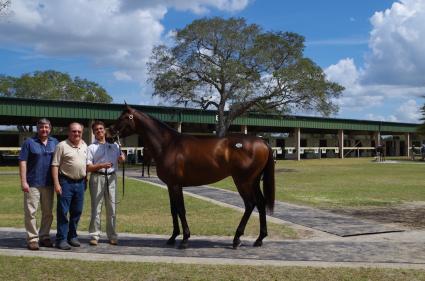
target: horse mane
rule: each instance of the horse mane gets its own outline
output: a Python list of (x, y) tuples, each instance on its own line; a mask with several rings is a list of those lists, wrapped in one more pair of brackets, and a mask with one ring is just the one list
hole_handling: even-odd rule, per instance
[(135, 111), (142, 116), (144, 115), (146, 116), (157, 124), (160, 128), (170, 132), (177, 135), (182, 134), (179, 132), (175, 129), (169, 126), (169, 125), (162, 121), (149, 114), (136, 110)]

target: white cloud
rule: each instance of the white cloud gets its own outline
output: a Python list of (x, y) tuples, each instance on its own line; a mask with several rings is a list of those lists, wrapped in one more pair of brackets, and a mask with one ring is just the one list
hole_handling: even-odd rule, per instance
[(114, 0), (99, 0), (95, 1), (77, 0), (42, 0), (13, 0), (11, 7), (12, 14), (4, 21), (0, 21), (0, 44), (4, 47), (34, 49), (35, 55), (52, 56), (65, 56), (84, 57), (101, 66), (107, 66), (118, 70), (111, 74), (118, 80), (134, 80), (144, 84), (146, 77), (146, 63), (150, 57), (153, 46), (161, 43), (163, 35), (167, 41), (161, 21), (170, 7), (200, 13), (212, 8), (230, 11), (234, 11), (242, 9), (248, 4), (248, 0), (194, 0), (186, 1), (180, 0), (146, 1)]
[(398, 121), (396, 117), (393, 115), (386, 116), (374, 114), (375, 113), (368, 113), (367, 115), (366, 113), (365, 120), (381, 121), (385, 121), (396, 122)]
[[(364, 112), (367, 119), (408, 122), (417, 122), (421, 116), (417, 100), (421, 100), (425, 93), (425, 53), (422, 48), (425, 41), (425, 0), (403, 0), (393, 4), (391, 8), (381, 12), (377, 12), (372, 16), (371, 21), (373, 28), (370, 34), (369, 44), (370, 50), (365, 59), (365, 65), (361, 68), (356, 66), (352, 58), (345, 58), (324, 70), (329, 80), (342, 84), (346, 89), (342, 97), (337, 101), (341, 109), (340, 113), (355, 112)], [(372, 110), (378, 112), (390, 109), (392, 104), (392, 112), (386, 114), (368, 113)]]
[(114, 72), (113, 73), (113, 74), (116, 80), (121, 81), (131, 81), (132, 79), (130, 75), (124, 71), (116, 71)]
[(376, 13), (372, 16), (371, 21), (373, 28), (370, 34), (370, 39), (369, 44), (371, 51), (367, 58), (365, 66), (365, 74), (363, 78), (365, 83), (371, 83), (418, 86), (425, 86), (425, 54), (423, 46), (425, 39), (425, 1), (421, 0), (402, 0), (399, 2), (395, 2), (390, 9)]
[(145, 9), (151, 7), (171, 7), (183, 11), (187, 10), (197, 14), (202, 14), (208, 12), (212, 8), (228, 11), (239, 11), (243, 9), (247, 6), (250, 1), (248, 0), (155, 0), (145, 1), (123, 0), (121, 5), (121, 9), (125, 11), (128, 10), (141, 9)]
[(409, 100), (399, 106), (399, 107), (396, 111), (396, 118), (399, 120), (404, 120), (408, 122), (410, 122), (417, 123), (422, 116), (420, 110), (420, 105), (418, 105), (416, 101), (412, 99), (409, 99)]

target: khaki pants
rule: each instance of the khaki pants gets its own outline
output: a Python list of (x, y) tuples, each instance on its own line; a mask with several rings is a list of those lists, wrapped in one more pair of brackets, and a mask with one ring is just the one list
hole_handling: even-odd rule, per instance
[(116, 185), (117, 179), (116, 174), (108, 175), (109, 189), (109, 193), (106, 188), (106, 183), (105, 176), (100, 174), (92, 173), (90, 179), (89, 185), (91, 198), (91, 219), (89, 229), (89, 233), (92, 239), (99, 240), (101, 233), (101, 216), (102, 204), (105, 200), (106, 218), (106, 233), (109, 240), (113, 239), (116, 240), (117, 238), (116, 227)]
[[(28, 193), (24, 193), (24, 216), (25, 226), (27, 234), (27, 241), (30, 242), (42, 240), (50, 238), (49, 234), (51, 226), (53, 219), (53, 212), (52, 214), (54, 193), (53, 187), (42, 187), (36, 188), (31, 186)], [(39, 231), (37, 231), (36, 214), (39, 204), (41, 204), (41, 222)]]

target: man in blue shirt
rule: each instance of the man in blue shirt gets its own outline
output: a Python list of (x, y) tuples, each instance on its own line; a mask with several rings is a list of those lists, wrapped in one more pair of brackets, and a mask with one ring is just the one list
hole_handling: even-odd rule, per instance
[[(53, 218), (52, 214), (54, 193), (51, 171), (51, 164), (54, 151), (58, 142), (56, 139), (49, 136), (51, 129), (51, 122), (44, 118), (37, 121), (37, 135), (33, 137), (26, 139), (21, 148), (19, 159), (19, 164), (21, 187), (24, 194), (24, 202), (25, 224), (27, 235), (27, 241), (28, 249), (33, 250), (38, 250), (40, 246), (49, 247), (53, 247), (49, 234)], [(41, 202), (41, 222), (39, 231), (37, 230), (36, 217), (37, 209)]]

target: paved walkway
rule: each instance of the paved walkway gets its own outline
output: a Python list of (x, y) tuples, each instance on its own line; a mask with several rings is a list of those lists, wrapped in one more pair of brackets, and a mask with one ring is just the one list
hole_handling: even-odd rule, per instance
[(273, 241), (266, 240), (262, 248), (251, 247), (253, 241), (243, 240), (243, 244), (237, 251), (231, 248), (232, 237), (191, 237), (188, 249), (182, 250), (164, 244), (169, 236), (120, 234), (119, 246), (111, 246), (104, 240), (96, 247), (88, 245), (88, 237), (87, 233), (80, 234), (82, 246), (78, 248), (74, 248), (70, 251), (64, 251), (53, 248), (43, 248), (39, 251), (30, 251), (26, 249), (25, 240), (25, 232), (21, 229), (0, 228), (0, 254), (19, 256), (38, 256), (54, 258), (69, 258), (87, 260), (104, 260), (131, 261), (200, 263), (228, 264), (283, 265), (333, 266), (358, 266), (381, 267), (414, 268), (425, 269), (425, 243), (421, 242), (355, 241), (317, 241), (295, 240)]
[[(361, 235), (382, 233), (403, 231), (403, 229), (393, 227), (355, 218), (353, 217), (335, 214), (308, 207), (302, 206), (276, 201), (274, 212), (272, 217), (329, 233), (343, 237)], [(186, 193), (193, 194), (198, 196), (240, 208), (244, 208), (243, 201), (238, 193), (224, 190), (207, 186), (200, 186), (196, 187), (185, 187), (184, 190)], [(130, 172), (130, 176), (134, 178), (159, 185), (165, 187), (164, 183), (157, 177), (142, 178), (133, 172)]]

